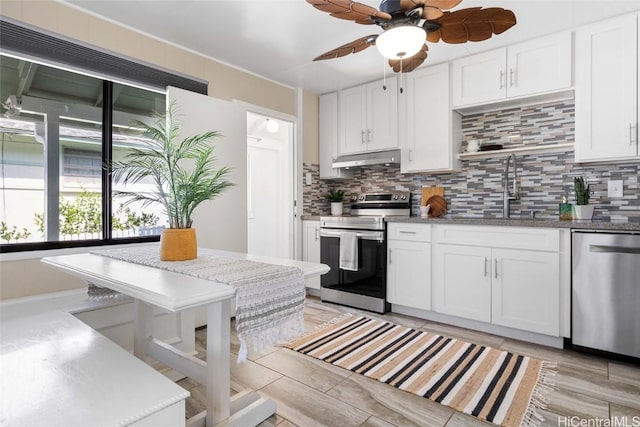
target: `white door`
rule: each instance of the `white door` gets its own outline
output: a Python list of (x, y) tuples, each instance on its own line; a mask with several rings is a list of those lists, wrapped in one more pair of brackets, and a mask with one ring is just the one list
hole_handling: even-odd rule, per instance
[(507, 93), (509, 97), (521, 96), (544, 92), (548, 92), (570, 87), (572, 82), (572, 54), (572, 36), (570, 32), (565, 32), (546, 37), (536, 38), (530, 41), (512, 46), (508, 48), (507, 62), (508, 66)]
[[(293, 123), (249, 112), (247, 116), (247, 178), (248, 188), (247, 192), (248, 224), (248, 253), (258, 255), (287, 258), (292, 258), (293, 238), (293, 142)], [(270, 129), (267, 128), (275, 122), (278, 125)]]
[(247, 172), (246, 115), (244, 109), (238, 105), (230, 102), (175, 88), (169, 86), (167, 94), (168, 103), (176, 101), (182, 123), (182, 136), (189, 136), (211, 130), (219, 131), (224, 136), (213, 140), (216, 167), (228, 166), (232, 169), (227, 179), (236, 185), (227, 190), (214, 200), (203, 202), (195, 211), (193, 217), (199, 247), (213, 248), (241, 252), (247, 252)]
[(559, 260), (558, 253), (501, 249), (493, 249), (492, 253), (494, 262), (492, 292), (492, 323), (499, 325), (555, 336), (559, 336)]
[(435, 245), (433, 257), (433, 278), (432, 282), (434, 310), (437, 312), (485, 322), (491, 322), (491, 249), (482, 247), (447, 245)]
[[(303, 222), (303, 252), (302, 257), (303, 261), (315, 262), (320, 263), (320, 239), (319, 235), (320, 229), (320, 221), (315, 221), (307, 220)], [(309, 288), (316, 289), (320, 289), (321, 285), (321, 281), (320, 276), (308, 279), (305, 281), (305, 285)]]
[(453, 62), (453, 107), (475, 104), (502, 99), (506, 98), (506, 49), (498, 49), (484, 53), (463, 58)]
[(453, 160), (451, 130), (452, 132), (449, 83), (449, 64), (445, 63), (416, 71), (407, 77), (407, 93), (401, 97), (404, 109), (401, 115), (401, 122), (406, 121), (400, 128), (407, 133), (404, 142), (408, 148), (404, 154), (402, 166), (404, 172), (434, 170), (446, 170), (451, 169)]
[(425, 310), (431, 310), (431, 282), (430, 267), (431, 251), (430, 244), (425, 242), (390, 240), (388, 242), (387, 298), (390, 303)]
[(614, 19), (600, 22), (595, 25), (576, 29), (575, 108), (575, 139), (576, 143), (575, 156), (577, 162), (633, 158), (638, 156), (637, 130), (638, 112), (637, 100), (638, 92), (638, 52), (637, 19), (636, 15), (627, 15)]
[(339, 105), (338, 111), (339, 151), (339, 155), (362, 152), (366, 151), (367, 124), (366, 99), (366, 86), (358, 86), (356, 87), (347, 89), (340, 91), (338, 95)]
[(394, 148), (398, 147), (398, 86), (396, 77), (386, 78), (386, 83), (382, 81), (373, 82), (367, 85), (367, 130), (366, 134), (367, 146), (367, 151), (375, 151)]

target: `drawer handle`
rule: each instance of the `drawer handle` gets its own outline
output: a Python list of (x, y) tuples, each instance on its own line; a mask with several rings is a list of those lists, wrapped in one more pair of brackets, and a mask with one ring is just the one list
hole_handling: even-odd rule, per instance
[(404, 234), (410, 234), (414, 235), (417, 233), (414, 231), (410, 231), (400, 230), (399, 233)]

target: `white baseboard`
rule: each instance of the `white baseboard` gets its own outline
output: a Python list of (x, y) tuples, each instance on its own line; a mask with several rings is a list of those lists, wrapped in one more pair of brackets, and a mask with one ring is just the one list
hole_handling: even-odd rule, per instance
[(533, 343), (561, 349), (564, 345), (564, 339), (561, 337), (556, 337), (505, 327), (443, 314), (419, 309), (392, 304), (392, 312), (411, 316), (423, 319), (451, 325), (465, 328)]

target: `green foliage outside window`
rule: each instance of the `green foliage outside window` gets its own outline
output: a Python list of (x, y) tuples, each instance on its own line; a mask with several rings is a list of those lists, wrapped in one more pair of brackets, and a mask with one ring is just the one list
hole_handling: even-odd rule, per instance
[(0, 221), (0, 239), (1, 239), (9, 243), (13, 240), (17, 241), (23, 239), (30, 237), (31, 233), (25, 228), (21, 231), (18, 230), (16, 225), (11, 228), (3, 221)]
[[(73, 200), (60, 199), (59, 210), (59, 226), (60, 234), (64, 236), (74, 236), (84, 234), (100, 233), (102, 229), (102, 210), (100, 193), (90, 192), (83, 189)], [(156, 226), (159, 220), (155, 214), (143, 212), (139, 214), (126, 207), (121, 206), (112, 216), (112, 230), (118, 231), (132, 230), (136, 228), (151, 227)], [(15, 225), (13, 234), (7, 234), (11, 239), (5, 238), (5, 234), (2, 234), (2, 223), (0, 227), (0, 237), (6, 241), (24, 239), (31, 235), (16, 234)], [(39, 232), (43, 234), (45, 226), (44, 213), (35, 213), (35, 223)]]

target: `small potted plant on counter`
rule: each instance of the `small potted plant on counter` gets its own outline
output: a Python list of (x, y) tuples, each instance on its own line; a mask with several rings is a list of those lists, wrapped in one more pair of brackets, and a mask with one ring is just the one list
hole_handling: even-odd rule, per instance
[(586, 184), (583, 176), (574, 177), (574, 188), (576, 196), (576, 204), (573, 209), (575, 213), (574, 218), (578, 220), (589, 220), (593, 217), (594, 205), (589, 205), (590, 193), (590, 185)]
[(342, 215), (343, 211), (343, 206), (344, 190), (338, 190), (330, 189), (326, 195), (326, 199), (330, 202), (331, 206), (331, 216), (338, 216)]

